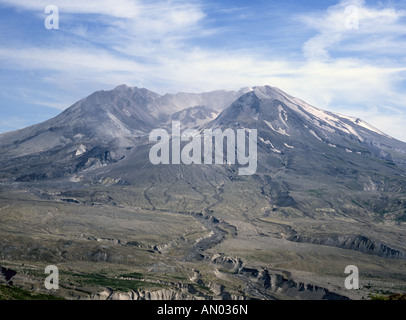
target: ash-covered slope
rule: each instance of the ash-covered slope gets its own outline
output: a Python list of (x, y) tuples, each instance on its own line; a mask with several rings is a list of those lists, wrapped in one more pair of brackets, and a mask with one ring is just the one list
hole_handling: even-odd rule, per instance
[[(242, 93), (223, 91), (199, 94), (190, 94), (182, 93), (162, 96), (149, 90), (121, 85), (110, 91), (98, 91), (79, 101), (56, 117), (42, 123), (20, 130), (0, 135), (0, 162), (2, 166), (0, 173), (0, 179), (23, 181), (32, 181), (69, 175), (83, 170), (92, 169), (116, 162), (125, 158), (126, 154), (138, 144), (140, 139), (148, 135), (151, 130), (162, 127), (167, 127), (172, 119), (180, 121), (186, 126), (196, 126), (204, 124), (217, 116), (218, 112), (207, 106), (197, 104), (218, 101), (212, 104), (217, 108), (223, 108), (233, 97), (239, 97)], [(172, 115), (173, 110), (177, 111)]]
[(6, 178), (11, 177), (21, 181), (28, 181), (62, 176), (95, 165), (101, 166), (119, 160), (128, 148), (132, 148), (138, 137), (144, 135), (158, 125), (158, 121), (151, 116), (146, 105), (158, 97), (158, 95), (145, 89), (129, 88), (124, 85), (110, 91), (99, 91), (76, 103), (56, 117), (42, 123), (20, 130), (0, 135), (0, 145), (1, 153), (0, 160), (2, 164), (1, 177)]
[[(55, 118), (38, 125), (14, 132), (0, 135), (0, 178), (4, 181), (45, 181), (50, 178), (63, 178), (80, 183), (108, 180), (146, 188), (155, 183), (172, 185), (181, 182), (188, 185), (188, 191), (200, 189), (205, 183), (209, 189), (213, 187), (213, 181), (227, 181), (236, 185), (236, 181), (245, 181), (270, 199), (272, 205), (281, 207), (298, 206), (311, 206), (305, 195), (310, 189), (324, 205), (330, 201), (329, 206), (342, 206), (331, 202), (335, 193), (346, 199), (347, 191), (358, 198), (345, 201), (368, 203), (362, 209), (380, 212), (394, 209), (399, 215), (405, 206), (402, 195), (406, 188), (405, 175), (406, 144), (384, 134), (361, 120), (320, 110), (273, 87), (256, 87), (235, 92), (216, 92), (202, 95), (198, 100), (208, 103), (219, 93), (218, 103), (213, 107), (209, 105), (195, 105), (198, 94), (183, 94), (162, 96), (145, 89), (131, 88), (124, 85), (110, 91), (99, 91), (80, 101)], [(237, 165), (152, 165), (149, 159), (149, 151), (152, 145), (147, 138), (152, 129), (169, 127), (172, 120), (182, 121), (183, 129), (190, 127), (232, 129), (245, 128), (258, 130), (258, 164), (256, 174), (244, 178), (238, 175)], [(238, 98), (214, 120), (218, 106), (235, 94)], [(181, 97), (185, 97), (184, 110), (168, 114), (168, 110), (179, 108)], [(376, 195), (378, 201), (369, 201), (372, 194), (368, 191), (391, 193)], [(168, 101), (178, 101), (175, 107)], [(163, 109), (155, 115), (158, 106)]]
[(260, 189), (262, 195), (266, 195), (275, 209), (282, 207), (296, 208), (306, 215), (319, 215), (318, 207), (325, 212), (345, 214), (352, 216), (367, 215), (371, 213), (381, 216), (390, 216), (394, 219), (404, 219), (406, 206), (404, 194), (406, 190), (406, 144), (390, 137), (359, 119), (320, 110), (273, 87), (255, 87), (236, 101), (213, 121), (205, 126), (219, 129), (234, 128), (258, 129), (258, 165), (256, 175), (247, 179), (252, 179), (252, 186)]
[(156, 118), (163, 114), (168, 115), (184, 110), (191, 107), (200, 106), (205, 106), (215, 110), (215, 111), (220, 112), (228, 107), (241, 96), (250, 90), (249, 88), (242, 88), (241, 90), (235, 91), (218, 90), (210, 92), (198, 93), (186, 93), (182, 92), (175, 94), (166, 94), (153, 101), (148, 107), (149, 110)]
[(40, 124), (16, 131), (0, 135), (0, 145), (3, 151), (7, 151), (8, 156), (21, 156), (40, 153), (58, 147), (70, 147), (85, 141), (89, 142), (95, 139), (94, 144), (102, 144), (116, 139), (123, 140), (148, 132), (157, 125), (157, 120), (151, 117), (145, 105), (158, 96), (145, 89), (133, 89), (126, 87), (117, 87), (114, 91), (98, 91), (79, 101), (56, 117)]
[[(265, 223), (262, 219), (273, 217), (299, 218), (308, 221), (327, 218), (348, 221), (375, 220), (406, 221), (406, 171), (405, 166), (406, 144), (388, 136), (359, 119), (320, 110), (273, 87), (256, 87), (238, 92), (236, 100), (213, 120), (219, 110), (217, 106), (236, 93), (220, 93), (218, 104), (211, 106), (208, 99), (204, 104), (195, 105), (197, 96), (183, 103), (184, 109), (171, 113), (166, 110), (176, 110), (182, 103), (174, 105), (163, 103), (169, 98), (144, 89), (120, 86), (110, 91), (99, 91), (80, 101), (53, 119), (25, 129), (0, 135), (0, 180), (2, 186), (35, 187), (42, 196), (57, 200), (68, 200), (82, 204), (102, 203), (110, 205), (121, 204), (160, 211), (212, 216), (231, 221), (243, 219), (246, 223)], [(147, 139), (151, 130), (159, 128), (169, 129), (172, 120), (181, 121), (183, 128), (197, 127), (202, 133), (204, 129), (257, 129), (257, 170), (253, 175), (238, 176), (239, 164), (151, 164), (149, 153), (154, 143)], [(291, 241), (322, 244), (354, 250), (368, 250), (377, 243), (382, 244), (379, 255), (391, 249), (404, 252), (401, 246), (376, 237), (363, 226), (362, 230), (349, 232), (346, 239), (355, 239), (358, 245), (348, 245), (329, 236), (333, 231), (322, 232), (317, 230), (294, 232), (291, 227), (275, 224), (284, 231), (276, 235)], [(359, 246), (358, 235), (366, 237), (371, 245)], [(105, 188), (103, 197), (91, 196), (98, 187)], [(61, 191), (59, 196), (44, 190), (51, 189)], [(217, 93), (209, 94), (212, 100)]]
[(263, 144), (268, 144), (273, 152), (280, 153), (294, 149), (295, 146), (301, 148), (305, 147), (311, 149), (320, 150), (322, 145), (330, 147), (335, 152), (342, 149), (346, 152), (375, 157), (402, 166), (406, 165), (406, 144), (385, 134), (359, 118), (350, 117), (318, 109), (299, 99), (293, 97), (274, 87), (265, 86), (252, 88), (252, 91), (242, 96), (229, 108), (222, 113), (211, 125), (220, 125), (225, 126), (229, 125), (246, 126), (262, 130), (274, 138), (270, 141), (264, 137), (259, 138)]
[(215, 119), (219, 114), (219, 112), (209, 107), (205, 106), (197, 106), (193, 107), (190, 107), (180, 111), (174, 113), (170, 115), (162, 115), (160, 118), (167, 128), (171, 128), (172, 121), (179, 121), (181, 124), (181, 129), (190, 128), (197, 128), (204, 125), (209, 122)]
[[(269, 191), (275, 200), (280, 197), (279, 205), (297, 203), (289, 196), (296, 192), (312, 190), (320, 195), (319, 200), (325, 194), (337, 193), (344, 197), (345, 192), (383, 191), (401, 195), (406, 189), (405, 169), (406, 151), (406, 144), (390, 137), (359, 119), (336, 114), (318, 109), (273, 87), (255, 87), (249, 92), (241, 97), (206, 126), (224, 128), (245, 128), (258, 130), (258, 175), (270, 174), (274, 177)], [(386, 198), (375, 202), (374, 211), (384, 212), (383, 207), (389, 206), (392, 200), (390, 196), (379, 194), (377, 198)], [(396, 200), (398, 210), (406, 208), (403, 200)]]

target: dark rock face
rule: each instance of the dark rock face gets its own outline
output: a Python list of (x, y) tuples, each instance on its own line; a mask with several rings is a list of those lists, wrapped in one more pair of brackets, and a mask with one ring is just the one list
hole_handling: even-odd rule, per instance
[(8, 268), (2, 267), (1, 266), (1, 270), (0, 277), (1, 275), (4, 279), (6, 283), (6, 284), (13, 285), (13, 281), (10, 280), (18, 273), (16, 271)]
[(349, 300), (348, 297), (335, 293), (325, 288), (316, 285), (303, 283), (304, 282), (298, 282), (293, 279), (285, 278), (282, 274), (272, 273), (264, 269), (260, 270), (253, 268), (248, 268), (244, 267), (239, 270), (238, 275), (244, 279), (250, 280), (247, 284), (248, 288), (246, 288), (247, 292), (254, 291), (260, 292), (264, 297), (269, 299), (271, 298), (275, 299), (272, 295), (276, 293), (292, 298), (302, 300)]
[(406, 259), (406, 255), (402, 252), (398, 250), (393, 249), (384, 244), (380, 242), (374, 241), (364, 236), (359, 235), (347, 236), (341, 235), (343, 236), (329, 237), (323, 238), (313, 237), (309, 237), (297, 235), (294, 235), (287, 239), (296, 242), (301, 242), (322, 245), (330, 246), (362, 252), (367, 254), (371, 254), (387, 258), (400, 259)]

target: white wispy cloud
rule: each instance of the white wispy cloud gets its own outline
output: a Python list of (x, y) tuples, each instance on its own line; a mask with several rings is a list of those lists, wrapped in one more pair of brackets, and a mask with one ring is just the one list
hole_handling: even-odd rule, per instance
[[(205, 5), (198, 1), (106, 1), (87, 1), (54, 1), (66, 21), (59, 35), (59, 42), (51, 48), (31, 45), (11, 45), (0, 47), (0, 58), (3, 62), (3, 68), (41, 71), (39, 80), (64, 90), (91, 87), (113, 87), (121, 83), (146, 87), (161, 93), (180, 91), (192, 91), (197, 92), (219, 89), (238, 89), (245, 86), (270, 84), (278, 87), (319, 107), (364, 118), (380, 129), (402, 140), (406, 140), (406, 130), (403, 125), (406, 116), (403, 111), (406, 104), (406, 95), (399, 90), (399, 84), (406, 80), (405, 55), (406, 42), (404, 38), (406, 31), (405, 12), (389, 5), (372, 6), (361, 0), (344, 0), (324, 11), (308, 13), (295, 16), (312, 34), (302, 42), (302, 54), (291, 55), (268, 56), (260, 50), (253, 51), (251, 47), (242, 47), (238, 50), (199, 45), (199, 39), (214, 39), (224, 31), (224, 26), (216, 27), (209, 23)], [(41, 16), (49, 1), (29, 0), (16, 2), (9, 0), (0, 3), (37, 13)], [(345, 23), (348, 16), (346, 9), (349, 5), (355, 6), (359, 15), (359, 29), (348, 29)], [(92, 21), (97, 21), (96, 26), (86, 23), (81, 14), (92, 14)], [(400, 110), (395, 117), (388, 107)]]
[[(392, 7), (390, 2), (385, 5), (381, 3), (375, 6), (369, 5), (365, 0), (343, 0), (324, 11), (298, 15), (297, 19), (310, 29), (314, 31), (314, 35), (303, 44), (303, 53), (307, 62), (303, 64), (301, 71), (309, 76), (302, 87), (295, 89), (305, 98), (322, 107), (362, 117), (393, 136), (406, 141), (406, 130), (403, 124), (406, 119), (405, 112), (395, 114), (387, 109), (396, 107), (403, 111), (406, 104), (406, 94), (398, 89), (406, 78), (405, 59), (406, 11)], [(317, 95), (312, 88), (317, 88)], [(352, 21), (353, 25), (347, 23)]]
[(384, 42), (392, 45), (392, 48), (396, 48), (395, 44), (399, 41), (398, 36), (402, 36), (406, 34), (405, 25), (400, 20), (406, 16), (406, 11), (392, 8), (376, 8), (367, 6), (365, 0), (342, 0), (336, 5), (329, 7), (327, 12), (299, 15), (298, 18), (306, 25), (318, 33), (306, 42), (303, 47), (304, 54), (308, 59), (315, 60), (326, 60), (330, 58), (330, 51), (334, 51), (338, 49), (340, 51), (346, 50), (345, 46), (350, 45), (353, 49), (358, 45), (358, 51), (370, 51), (369, 43), (374, 47), (375, 41)]
[(49, 0), (21, 0), (17, 1), (11, 0), (1, 0), (1, 3), (24, 10), (29, 10), (35, 12), (43, 13), (45, 8), (50, 5), (56, 5), (60, 12), (86, 14), (98, 14), (120, 18), (136, 18), (140, 13), (139, 1), (130, 0), (100, 0), (96, 1), (92, 0), (88, 1), (76, 0), (71, 0), (67, 1), (63, 0), (54, 0), (50, 2)]

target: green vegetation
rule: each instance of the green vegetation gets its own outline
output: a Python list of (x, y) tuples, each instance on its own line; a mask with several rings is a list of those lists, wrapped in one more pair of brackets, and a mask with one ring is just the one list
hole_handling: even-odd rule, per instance
[(12, 286), (8, 285), (4, 285), (0, 284), (0, 300), (65, 300), (65, 299), (51, 295), (33, 292)]
[(127, 278), (131, 278), (142, 279), (143, 277), (144, 276), (140, 273), (134, 272), (133, 273), (129, 273), (120, 275), (120, 277)]
[(102, 275), (84, 274), (75, 274), (71, 273), (69, 277), (70, 283), (80, 286), (97, 286), (108, 287), (114, 290), (121, 291), (125, 292), (131, 290), (137, 290), (144, 286), (144, 282), (139, 281), (135, 280), (127, 280), (112, 278), (107, 277)]
[(323, 190), (317, 189), (312, 189), (308, 190), (309, 193), (316, 196), (320, 196), (324, 194)]
[(197, 287), (199, 290), (207, 294), (211, 294), (212, 292), (210, 288), (204, 285), (197, 284), (193, 284), (193, 286)]
[(360, 207), (362, 207), (362, 205), (360, 203), (353, 199), (351, 199), (351, 202), (356, 205)]
[(369, 294), (369, 298), (372, 300), (388, 300), (386, 296), (378, 294)]
[(406, 300), (406, 294), (402, 294), (398, 293), (396, 294), (392, 294), (387, 296), (379, 294), (370, 294), (369, 296), (371, 300), (383, 300), (387, 301), (392, 300)]
[(404, 214), (398, 217), (397, 218), (396, 220), (400, 222), (406, 222), (406, 212), (405, 210)]

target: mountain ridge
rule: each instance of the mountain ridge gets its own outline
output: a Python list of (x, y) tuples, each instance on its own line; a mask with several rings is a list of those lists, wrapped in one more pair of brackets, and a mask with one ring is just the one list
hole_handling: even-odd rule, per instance
[[(80, 100), (57, 116), (42, 123), (16, 131), (0, 135), (1, 162), (8, 162), (2, 172), (10, 177), (10, 169), (16, 164), (13, 159), (32, 156), (38, 159), (38, 166), (46, 168), (48, 156), (52, 158), (54, 163), (61, 163), (62, 167), (49, 177), (74, 173), (81, 168), (89, 169), (94, 164), (102, 166), (119, 161), (129, 155), (129, 151), (141, 143), (153, 129), (170, 127), (170, 121), (181, 119), (183, 128), (189, 127), (202, 128), (218, 127), (227, 128), (256, 128), (260, 131), (258, 144), (266, 147), (269, 152), (263, 152), (261, 157), (267, 158), (291, 152), (298, 148), (303, 152), (326, 147), (332, 157), (338, 149), (361, 156), (369, 155), (402, 167), (406, 166), (406, 144), (388, 136), (357, 118), (340, 115), (316, 108), (299, 99), (292, 97), (276, 87), (266, 86), (259, 86), (232, 91), (215, 91), (201, 94), (209, 97), (208, 101), (220, 92), (219, 104), (224, 104), (230, 97), (239, 96), (236, 100), (223, 110), (204, 105), (195, 105), (197, 94), (191, 94), (191, 98), (184, 104), (190, 106), (168, 115), (167, 111), (154, 115), (150, 110), (158, 110), (156, 100), (178, 97), (177, 95), (159, 95), (147, 89), (120, 85), (112, 90), (106, 91), (97, 91), (85, 98)], [(324, 147), (316, 147), (318, 143), (324, 143)], [(206, 99), (201, 96), (199, 102)], [(45, 172), (39, 176), (48, 176)], [(187, 93), (180, 93), (184, 98)], [(24, 169), (20, 174), (24, 176)], [(34, 173), (30, 171), (27, 176)]]

